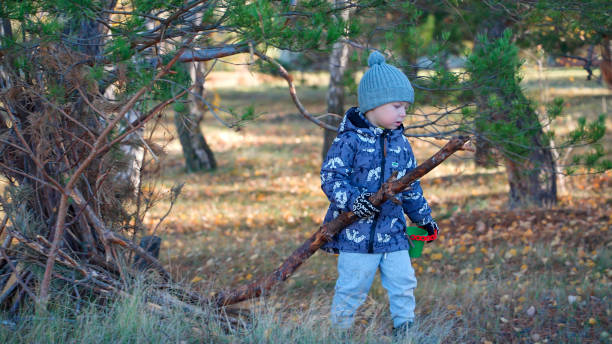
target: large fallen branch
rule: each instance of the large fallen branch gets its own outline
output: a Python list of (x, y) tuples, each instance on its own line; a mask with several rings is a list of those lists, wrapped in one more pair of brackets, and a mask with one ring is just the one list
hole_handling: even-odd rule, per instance
[[(278, 268), (271, 273), (247, 285), (242, 286), (236, 289), (218, 293), (215, 297), (216, 305), (220, 307), (240, 302), (249, 299), (261, 296), (264, 292), (269, 290), (279, 282), (284, 281), (307, 259), (321, 247), (343, 229), (359, 219), (353, 212), (345, 212), (334, 220), (321, 226), (312, 236), (290, 255)], [(465, 146), (470, 137), (463, 136), (453, 138), (434, 155), (398, 180), (393, 176), (382, 185), (378, 192), (368, 199), (376, 206), (379, 206), (407, 188), (415, 181), (429, 172), (458, 150), (472, 150)]]

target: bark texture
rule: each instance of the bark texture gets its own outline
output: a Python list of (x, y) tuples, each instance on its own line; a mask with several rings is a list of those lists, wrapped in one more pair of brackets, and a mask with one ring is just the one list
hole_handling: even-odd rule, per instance
[[(336, 42), (333, 46), (329, 59), (329, 71), (330, 77), (329, 86), (327, 94), (327, 113), (344, 115), (344, 89), (342, 80), (347, 66), (348, 60), (349, 46), (341, 42)], [(337, 134), (336, 131), (324, 129), (324, 139), (322, 151), (322, 158), (324, 159), (331, 145)], [(341, 118), (330, 116), (325, 119), (325, 122), (336, 127), (340, 124)], [(349, 20), (349, 10), (345, 9), (339, 14), (343, 21)], [(340, 7), (344, 5), (345, 1), (339, 0), (335, 0), (335, 6)]]
[(601, 51), (602, 61), (600, 65), (602, 80), (606, 84), (608, 88), (612, 89), (612, 60), (610, 48), (610, 38), (607, 36), (605, 36), (600, 44)]
[(179, 112), (175, 112), (175, 123), (180, 142), (182, 147), (185, 160), (185, 164), (187, 172), (194, 172), (217, 169), (217, 164), (213, 152), (206, 141), (200, 127), (201, 122), (208, 107), (204, 101), (205, 91), (205, 66), (204, 62), (195, 62), (190, 65), (192, 80), (194, 85), (190, 100), (189, 112), (183, 113)]

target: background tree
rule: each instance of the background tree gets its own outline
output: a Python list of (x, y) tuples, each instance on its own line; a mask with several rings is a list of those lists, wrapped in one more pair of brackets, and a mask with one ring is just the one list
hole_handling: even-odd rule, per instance
[[(394, 51), (405, 51), (406, 57), (394, 59), (409, 73), (413, 71), (414, 47), (419, 41), (414, 32), (435, 32), (427, 47), (431, 73), (413, 76), (417, 97), (416, 103), (437, 107), (439, 112), (423, 111), (417, 107), (412, 117), (414, 124), (406, 125), (406, 135), (421, 138), (430, 137), (443, 138), (458, 132), (467, 131), (475, 136), (477, 144), (477, 162), (490, 167), (498, 159), (504, 162), (510, 188), (509, 207), (548, 206), (556, 203), (557, 195), (555, 178), (560, 171), (568, 172), (557, 167), (554, 153), (565, 150), (576, 144), (587, 144), (594, 148), (593, 152), (575, 156), (572, 169), (582, 165), (588, 169), (603, 170), (610, 167), (610, 162), (604, 159), (604, 149), (598, 144), (605, 130), (602, 116), (588, 124), (582, 120), (578, 130), (565, 137), (555, 137), (548, 124), (562, 114), (562, 102), (558, 99), (544, 107), (550, 111), (537, 112), (534, 101), (525, 96), (519, 85), (520, 80), (519, 67), (522, 63), (516, 41), (525, 33), (537, 31), (536, 14), (530, 12), (538, 6), (546, 13), (546, 2), (531, 3), (503, 1), (483, 2), (418, 2), (413, 6), (396, 7), (395, 16), (402, 18), (402, 23), (385, 30), (383, 25), (378, 28), (382, 48), (392, 46)], [(446, 62), (447, 51), (461, 51), (467, 48), (471, 50), (465, 71), (452, 71)], [(603, 16), (607, 13), (601, 2), (594, 1), (587, 7)], [(548, 10), (559, 15), (564, 6), (548, 4)], [(390, 31), (406, 33), (402, 35), (393, 35)], [(553, 137), (557, 140), (555, 145), (550, 145)], [(538, 40), (530, 39), (533, 45), (538, 44)], [(473, 48), (465, 42), (474, 41)], [(563, 36), (557, 36), (557, 41), (564, 40)], [(583, 10), (580, 15), (588, 14)], [(408, 27), (402, 30), (406, 22)]]
[[(342, 41), (338, 41), (333, 44), (329, 58), (329, 67), (328, 67), (330, 78), (327, 94), (327, 112), (333, 114), (343, 116), (345, 111), (344, 106), (344, 75), (346, 71), (348, 62), (349, 45)], [(324, 159), (331, 145), (338, 132), (327, 129), (324, 132), (324, 136), (322, 152), (322, 158)], [(344, 22), (348, 21), (350, 15), (349, 8), (344, 8), (337, 16), (338, 20)], [(340, 124), (341, 118), (332, 116), (325, 119), (325, 122), (336, 127)], [(346, 1), (338, 0), (334, 0), (334, 7), (341, 8), (346, 7)]]

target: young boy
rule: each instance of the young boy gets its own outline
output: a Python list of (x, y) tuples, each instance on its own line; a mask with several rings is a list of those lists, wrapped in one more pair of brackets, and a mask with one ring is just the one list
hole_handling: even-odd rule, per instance
[(409, 189), (396, 196), (397, 200), (389, 200), (377, 208), (369, 202), (368, 197), (377, 191), (393, 172), (398, 172), (398, 179), (417, 166), (415, 159), (408, 141), (403, 134), (403, 121), (406, 115), (406, 107), (414, 102), (414, 91), (408, 79), (399, 69), (386, 63), (383, 55), (375, 51), (370, 56), (368, 62), (369, 68), (360, 81), (358, 89), (358, 107), (349, 109), (340, 125), (337, 135), (322, 165), (321, 172), (322, 189), (331, 203), (324, 222), (329, 222), (343, 212), (353, 211), (360, 219), (343, 230), (322, 248), (329, 252), (339, 253), (337, 270), (339, 274), (336, 284), (331, 311), (332, 326), (346, 330), (352, 326), (354, 315), (358, 307), (364, 302), (376, 272), (380, 268), (382, 285), (388, 293), (395, 334), (406, 330), (414, 320), (415, 301), (413, 292), (417, 283), (408, 253), (409, 242), (405, 234), (406, 222), (404, 213), (415, 223), (428, 231), (430, 235), (437, 234), (437, 227), (418, 181), (414, 182)]

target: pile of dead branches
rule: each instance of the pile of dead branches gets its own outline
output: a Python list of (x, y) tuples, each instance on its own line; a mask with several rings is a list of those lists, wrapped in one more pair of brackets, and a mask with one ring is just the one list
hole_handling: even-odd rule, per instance
[[(69, 290), (76, 296), (120, 294), (138, 270), (153, 269), (161, 281), (168, 282), (171, 277), (154, 256), (160, 242), (151, 236), (142, 247), (136, 243), (144, 233), (143, 217), (160, 196), (150, 188), (143, 188), (142, 172), (152, 170), (151, 163), (159, 153), (155, 145), (143, 137), (145, 124), (158, 119), (163, 108), (185, 94), (187, 89), (142, 112), (134, 110), (144, 94), (150, 90), (157, 80), (168, 74), (182, 52), (178, 52), (170, 62), (157, 68), (155, 77), (129, 97), (114, 102), (101, 94), (88, 66), (80, 63), (85, 56), (60, 44), (40, 44), (27, 51), (32, 65), (45, 67), (33, 70), (14, 70), (8, 65), (19, 56), (4, 56), (0, 68), (2, 86), (0, 94), (0, 173), (5, 184), (0, 203), (3, 218), (0, 229), (0, 308), (17, 312), (28, 300), (45, 306), (53, 292)], [(179, 194), (180, 186), (170, 192), (171, 205)], [(57, 84), (58, 74), (62, 79), (62, 84)]]

